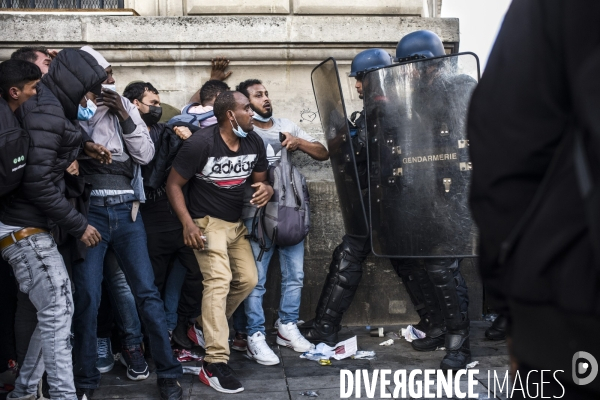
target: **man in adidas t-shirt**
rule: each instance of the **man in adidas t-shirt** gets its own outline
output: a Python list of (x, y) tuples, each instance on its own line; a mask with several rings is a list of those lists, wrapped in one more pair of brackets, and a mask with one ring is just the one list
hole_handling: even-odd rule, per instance
[[(184, 243), (194, 249), (203, 277), (204, 286), (201, 316), (197, 322), (204, 333), (206, 354), (200, 374), (200, 381), (221, 392), (234, 393), (242, 391), (243, 387), (227, 364), (229, 357), (229, 329), (227, 320), (257, 284), (257, 274), (251, 247), (247, 237), (248, 231), (241, 220), (245, 183), (251, 178), (254, 191), (251, 202), (258, 207), (265, 206), (273, 194), (273, 189), (267, 182), (267, 161), (263, 141), (253, 130), (253, 112), (247, 97), (238, 92), (227, 91), (220, 94), (215, 101), (214, 110), (218, 125), (201, 129), (184, 142), (173, 163), (167, 183), (167, 193), (172, 206), (183, 226)], [(189, 181), (189, 198), (187, 207), (181, 188)]]
[[(257, 259), (261, 251), (257, 242), (251, 242), (258, 272), (258, 284), (249, 296), (234, 314), (234, 328), (236, 332), (232, 348), (239, 351), (244, 351), (259, 364), (272, 365), (279, 363), (279, 359), (265, 341), (265, 321), (264, 310), (262, 306), (268, 267), (276, 247), (278, 247), (282, 277), (280, 302), (278, 313), (279, 318), (277, 340), (277, 344), (291, 348), (297, 352), (306, 352), (314, 346), (304, 338), (297, 327), (303, 283), (304, 241), (292, 246), (272, 246), (267, 237), (267, 245), (270, 249), (264, 252), (261, 262)], [(236, 89), (248, 97), (254, 113), (254, 131), (263, 139), (269, 164), (280, 159), (283, 146), (290, 152), (298, 150), (307, 154), (316, 160), (325, 161), (330, 157), (327, 149), (290, 120), (272, 117), (273, 110), (271, 101), (268, 96), (268, 92), (260, 80), (251, 79), (240, 83)], [(248, 230), (251, 228), (256, 209), (250, 202), (252, 192), (247, 189), (242, 216)], [(280, 131), (286, 137), (281, 143), (279, 135)]]

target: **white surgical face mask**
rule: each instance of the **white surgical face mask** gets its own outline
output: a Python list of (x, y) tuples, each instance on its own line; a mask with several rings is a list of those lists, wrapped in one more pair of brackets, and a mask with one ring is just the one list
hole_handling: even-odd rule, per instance
[(269, 122), (271, 119), (271, 117), (265, 118), (261, 116), (256, 112), (255, 111), (253, 117), (256, 121), (257, 120), (264, 123)]
[(116, 92), (116, 85), (114, 84), (101, 84), (102, 88), (109, 89)]

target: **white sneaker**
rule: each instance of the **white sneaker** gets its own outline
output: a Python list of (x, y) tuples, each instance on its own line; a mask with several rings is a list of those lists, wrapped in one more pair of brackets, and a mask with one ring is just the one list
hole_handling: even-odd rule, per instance
[[(279, 327), (280, 321), (279, 317), (275, 322), (274, 325), (274, 329), (278, 329)], [(301, 326), (306, 321), (299, 319), (296, 323), (297, 326)]]
[(257, 332), (251, 336), (248, 336), (247, 343), (247, 355), (258, 363), (264, 365), (277, 365), (280, 361), (276, 354), (273, 351), (266, 342), (265, 336), (261, 332)]
[(286, 324), (280, 323), (278, 328), (277, 341), (276, 339), (277, 344), (291, 348), (297, 352), (303, 353), (308, 351), (314, 348), (315, 346), (303, 337), (299, 330), (295, 322), (291, 322)]

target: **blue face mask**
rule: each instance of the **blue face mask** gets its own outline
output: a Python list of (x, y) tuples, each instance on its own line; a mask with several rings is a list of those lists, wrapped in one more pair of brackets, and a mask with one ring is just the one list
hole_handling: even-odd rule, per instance
[(257, 120), (264, 123), (269, 122), (271, 119), (271, 117), (267, 117), (267, 118), (261, 116), (257, 113), (255, 111), (253, 117), (256, 121)]
[(87, 121), (91, 119), (94, 115), (96, 111), (97, 107), (91, 100), (87, 99), (87, 108), (85, 108), (80, 105), (78, 107), (78, 111), (77, 120), (83, 121)]
[(234, 127), (231, 121), (230, 122), (232, 126), (233, 131), (237, 137), (244, 138), (249, 134), (242, 129), (234, 116), (237, 126), (238, 125), (237, 129)]

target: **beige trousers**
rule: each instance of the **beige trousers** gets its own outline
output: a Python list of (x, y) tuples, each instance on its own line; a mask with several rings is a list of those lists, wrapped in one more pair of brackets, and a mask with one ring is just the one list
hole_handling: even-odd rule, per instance
[(228, 320), (241, 302), (251, 293), (257, 283), (257, 270), (250, 244), (245, 237), (248, 233), (242, 221), (233, 223), (207, 216), (193, 221), (202, 230), (207, 239), (207, 243), (202, 251), (194, 250), (203, 278), (203, 287), (202, 314), (197, 321), (202, 327), (206, 343), (206, 353), (205, 360), (210, 363), (228, 362), (230, 352), (228, 340), (229, 336)]

